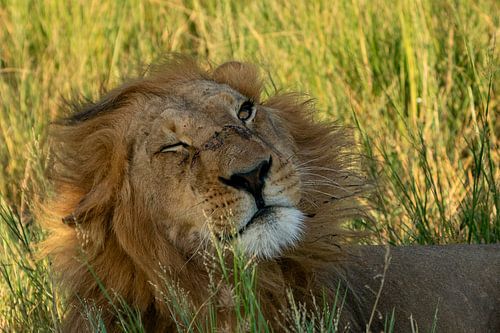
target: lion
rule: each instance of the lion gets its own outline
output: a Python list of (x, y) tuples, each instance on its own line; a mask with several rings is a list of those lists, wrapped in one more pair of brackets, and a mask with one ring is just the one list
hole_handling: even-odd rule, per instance
[[(206, 253), (213, 253), (217, 244), (232, 244), (257, 265), (257, 288), (263, 314), (275, 331), (285, 330), (284, 315), (291, 291), (294, 299), (312, 309), (315, 296), (332, 300), (339, 290), (346, 291), (338, 331), (384, 331), (386, 317), (394, 311), (396, 331), (408, 331), (416, 321), (424, 331), (435, 325), (440, 332), (498, 331), (500, 327), (499, 304), (500, 248), (496, 246), (405, 247), (391, 249), (390, 264), (384, 247), (344, 245), (354, 235), (341, 227), (344, 221), (371, 217), (364, 199), (371, 186), (362, 170), (362, 159), (357, 151), (351, 130), (333, 123), (315, 121), (314, 104), (300, 94), (278, 93), (263, 100), (263, 85), (256, 65), (232, 61), (206, 71), (193, 59), (180, 56), (150, 68), (149, 72), (108, 92), (98, 101), (76, 106), (73, 114), (53, 124), (50, 132), (52, 161), (49, 173), (55, 192), (48, 202), (42, 223), (50, 233), (42, 248), (50, 257), (67, 299), (63, 330), (69, 332), (91, 331), (91, 326), (83, 314), (83, 304), (91, 303), (97, 308), (108, 331), (120, 330), (109, 297), (111, 292), (136, 310), (148, 332), (176, 331), (174, 315), (159, 294), (166, 280), (183, 290), (190, 303), (201, 310), (199, 316), (207, 315), (202, 308), (209, 296), (208, 285), (213, 277), (207, 272)], [(218, 328), (229, 331), (244, 329), (236, 327), (230, 299), (218, 308)]]

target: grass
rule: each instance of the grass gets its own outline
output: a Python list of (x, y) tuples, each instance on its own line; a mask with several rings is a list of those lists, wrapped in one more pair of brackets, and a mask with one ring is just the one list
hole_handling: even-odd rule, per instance
[[(31, 217), (40, 195), (48, 189), (44, 176), (47, 151), (47, 124), (65, 112), (61, 100), (79, 93), (94, 99), (101, 89), (112, 87), (126, 77), (138, 72), (142, 65), (153, 62), (167, 52), (176, 51), (195, 55), (215, 63), (234, 58), (259, 63), (269, 83), (266, 94), (276, 88), (303, 91), (316, 98), (319, 119), (333, 119), (356, 128), (362, 153), (368, 157), (367, 168), (378, 184), (378, 190), (371, 199), (376, 225), (354, 220), (352, 227), (373, 230), (371, 242), (398, 244), (493, 243), (500, 241), (500, 173), (499, 68), (500, 6), (496, 0), (334, 1), (176, 1), (55, 1), (0, 0), (0, 328), (7, 331), (58, 331), (64, 301), (54, 289), (49, 262), (35, 259), (36, 242), (44, 236)], [(313, 331), (322, 325), (322, 318), (331, 318), (331, 309), (318, 310), (318, 314), (306, 314), (298, 307), (292, 310), (299, 331)], [(252, 298), (255, 282), (247, 276), (240, 295), (247, 311), (259, 311)], [(140, 331), (133, 308), (123, 314), (125, 331)], [(94, 321), (96, 331), (102, 331), (97, 310), (90, 305), (86, 308)], [(190, 323), (189, 310), (173, 309), (186, 314), (185, 320)], [(205, 329), (203, 322), (191, 330)]]

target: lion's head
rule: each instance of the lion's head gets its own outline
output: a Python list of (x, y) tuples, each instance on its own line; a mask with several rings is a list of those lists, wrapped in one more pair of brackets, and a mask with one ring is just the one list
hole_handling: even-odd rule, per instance
[(53, 233), (45, 245), (72, 297), (92, 299), (103, 304), (94, 274), (100, 278), (105, 286), (112, 289), (143, 311), (151, 311), (155, 293), (148, 281), (155, 281), (159, 263), (166, 266), (178, 280), (186, 279), (184, 287), (190, 290), (199, 286), (195, 256), (208, 248), (214, 239), (235, 243), (249, 255), (264, 261), (285, 263), (287, 258), (300, 265), (301, 258), (310, 261), (329, 256), (328, 250), (333, 248), (338, 222), (362, 213), (358, 201), (364, 182), (358, 173), (357, 158), (352, 152), (352, 138), (344, 128), (314, 121), (311, 103), (294, 94), (279, 94), (261, 101), (262, 86), (254, 66), (231, 61), (211, 71), (203, 71), (192, 59), (176, 58), (152, 70), (148, 75), (128, 82), (105, 95), (100, 101), (79, 107), (76, 113), (53, 125), (52, 133), (54, 162), (51, 173), (57, 194), (48, 206), (53, 218), (45, 222)]
[[(201, 243), (208, 242), (212, 235), (221, 239), (232, 239), (240, 243), (248, 254), (268, 258), (275, 257), (285, 248), (292, 245), (298, 240), (303, 221), (303, 214), (300, 209), (301, 185), (297, 160), (298, 147), (294, 145), (284, 123), (273, 110), (259, 103), (257, 93), (247, 97), (229, 85), (201, 78), (175, 84), (167, 94), (146, 98), (135, 110), (128, 120), (128, 133), (123, 140), (129, 143), (130, 155), (127, 166), (129, 187), (135, 198), (150, 215), (147, 219), (180, 251), (193, 252)], [(228, 71), (247, 70), (238, 64), (227, 64), (214, 72), (215, 80)]]

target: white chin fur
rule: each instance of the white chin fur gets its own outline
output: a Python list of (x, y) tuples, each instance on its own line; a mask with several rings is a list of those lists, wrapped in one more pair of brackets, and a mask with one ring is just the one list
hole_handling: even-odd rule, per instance
[(293, 246), (299, 240), (302, 233), (304, 215), (300, 210), (288, 207), (279, 207), (267, 221), (261, 222), (261, 221), (251, 224), (236, 240), (236, 245), (242, 249), (247, 255), (263, 259), (270, 259), (279, 256), (284, 249)]

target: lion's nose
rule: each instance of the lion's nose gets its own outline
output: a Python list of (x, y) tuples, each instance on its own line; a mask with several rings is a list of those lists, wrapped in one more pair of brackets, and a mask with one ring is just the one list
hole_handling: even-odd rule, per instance
[(234, 188), (244, 190), (252, 194), (255, 199), (256, 204), (258, 209), (265, 208), (265, 203), (262, 196), (262, 190), (264, 186), (265, 180), (269, 172), (272, 163), (272, 159), (270, 156), (269, 160), (264, 160), (259, 163), (255, 168), (247, 172), (241, 173), (235, 173), (228, 179), (219, 176), (220, 181), (225, 184)]

